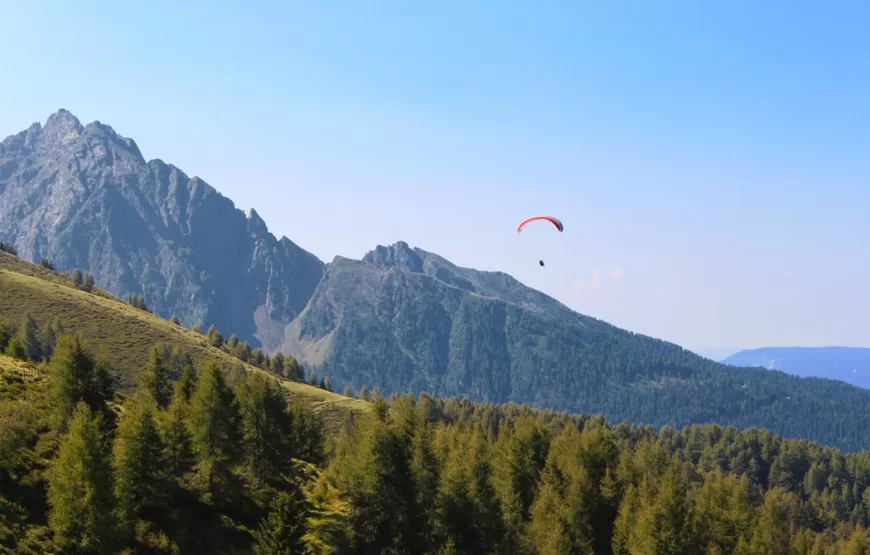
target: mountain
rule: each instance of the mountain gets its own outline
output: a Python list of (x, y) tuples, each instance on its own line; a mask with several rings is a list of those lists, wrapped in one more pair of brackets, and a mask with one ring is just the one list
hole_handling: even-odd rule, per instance
[(742, 349), (735, 347), (717, 347), (703, 346), (689, 349), (693, 352), (711, 360), (718, 361), (722, 361), (728, 357), (742, 350)]
[(120, 297), (131, 293), (144, 296), (156, 313), (166, 317), (175, 313), (185, 324), (213, 324), (219, 329), (232, 329), (241, 337), (269, 344), (269, 334), (294, 318), (305, 306), (322, 273), (323, 263), (284, 237), (276, 239), (253, 209), (247, 216), (230, 201), (198, 177), (189, 177), (176, 167), (158, 160), (145, 161), (134, 140), (122, 137), (109, 126), (97, 121), (84, 126), (69, 111), (61, 110), (49, 117), (44, 127), (37, 123), (0, 143), (0, 240), (14, 243), (23, 258), (38, 261), (45, 256), (64, 272), (76, 267), (94, 274), (98, 285)]
[(724, 359), (723, 364), (744, 367), (760, 367), (779, 370), (799, 376), (827, 378), (843, 381), (864, 388), (870, 388), (870, 348), (838, 347), (769, 347), (742, 351)]
[(601, 413), (610, 421), (675, 426), (711, 422), (742, 427), (763, 427), (788, 437), (802, 437), (849, 449), (870, 448), (870, 393), (842, 382), (802, 378), (760, 368), (738, 368), (715, 363), (673, 344), (620, 329), (574, 310), (500, 272), (487, 272), (459, 267), (439, 256), (401, 241), (374, 249), (359, 260), (337, 257), (326, 265), (284, 237), (277, 241), (253, 210), (246, 216), (206, 183), (160, 161), (145, 162), (135, 144), (98, 121), (83, 127), (74, 116), (63, 110), (51, 116), (44, 127), (37, 125), (0, 143), (0, 241), (15, 243), (22, 257), (36, 261), (47, 256), (63, 272), (78, 267), (92, 272), (98, 285), (116, 295), (142, 294), (160, 317), (176, 314), (187, 324), (214, 325), (226, 336), (234, 333), (271, 353), (278, 349), (297, 357), (311, 370), (330, 377), (334, 388), (380, 386), (386, 393), (423, 390), (442, 396), (467, 396), (475, 401), (519, 403), (580, 413)]

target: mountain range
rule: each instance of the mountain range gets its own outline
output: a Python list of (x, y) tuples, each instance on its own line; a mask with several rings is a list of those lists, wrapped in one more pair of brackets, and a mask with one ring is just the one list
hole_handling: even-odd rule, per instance
[[(204, 181), (160, 160), (145, 160), (135, 142), (97, 121), (84, 126), (69, 111), (59, 110), (44, 125), (37, 124), (0, 142), (0, 241), (14, 243), (21, 257), (35, 261), (47, 258), (61, 272), (79, 268), (92, 274), (100, 287), (116, 295), (141, 294), (158, 316), (176, 315), (185, 325), (214, 326), (227, 337), (232, 333), (269, 353), (279, 350), (297, 357), (311, 370), (330, 377), (335, 387), (381, 386), (385, 393), (406, 391), (465, 396), (482, 402), (512, 402), (583, 413), (600, 413), (611, 420), (675, 426), (704, 422), (765, 427), (787, 436), (809, 438), (850, 448), (870, 446), (864, 430), (870, 429), (870, 393), (838, 381), (802, 379), (781, 372), (721, 365), (667, 342), (632, 333), (577, 312), (505, 274), (458, 267), (442, 257), (402, 242), (375, 247), (359, 261), (337, 256), (326, 264), (285, 237), (276, 238), (253, 209), (247, 215)], [(851, 421), (847, 430), (837, 423)]]
[(743, 367), (762, 367), (770, 369), (781, 370), (794, 375), (806, 377), (818, 377), (839, 380), (864, 388), (870, 388), (870, 348), (844, 347), (773, 347), (745, 350), (737, 353), (723, 360), (724, 364)]

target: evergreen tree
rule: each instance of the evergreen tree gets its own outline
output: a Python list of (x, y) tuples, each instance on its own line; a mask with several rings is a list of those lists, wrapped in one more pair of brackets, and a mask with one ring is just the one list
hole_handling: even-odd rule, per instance
[(113, 394), (107, 368), (103, 358), (99, 363), (93, 359), (89, 346), (77, 335), (62, 335), (58, 339), (54, 354), (49, 366), (51, 391), (51, 403), (54, 413), (55, 424), (62, 432), (74, 409), (78, 402), (83, 401), (88, 405), (92, 412), (101, 414), (103, 421), (108, 424), (111, 420), (110, 412), (106, 406), (106, 402)]
[(271, 504), (270, 512), (254, 535), (254, 554), (259, 555), (298, 555), (305, 554), (310, 552), (303, 538), (306, 532), (306, 520), (310, 509), (302, 490), (293, 481), (275, 496)]
[(315, 387), (318, 387), (319, 383), (318, 382), (318, 378), (316, 372), (317, 371), (312, 371), (308, 381), (309, 384)]
[(250, 359), (253, 364), (261, 367), (264, 365), (265, 357), (263, 352), (260, 348), (256, 348), (251, 352)]
[(43, 350), (40, 338), (40, 331), (36, 322), (30, 313), (27, 313), (21, 328), (20, 339), (24, 347), (26, 353), (27, 359), (37, 363), (43, 361)]
[(236, 355), (241, 361), (247, 362), (251, 355), (251, 350), (249, 345), (246, 341), (238, 344), (236, 348)]
[(307, 398), (300, 395), (293, 395), (290, 400), (290, 419), (292, 427), (291, 444), (294, 457), (315, 464), (323, 463), (324, 453), (323, 422), (318, 414), (314, 412), (310, 402)]
[(359, 398), (360, 399), (367, 401), (371, 401), (371, 396), (367, 387), (364, 383), (360, 389)]
[(196, 377), (193, 365), (189, 364), (185, 364), (180, 377), (176, 385), (176, 393), (181, 396), (181, 397), (185, 403), (189, 402), (191, 396), (196, 387)]
[(275, 374), (280, 376), (284, 376), (284, 355), (278, 350), (271, 359), (269, 367), (271, 372)]
[(262, 374), (249, 373), (240, 382), (236, 391), (242, 425), (245, 455), (247, 464), (255, 479), (260, 483), (274, 480), (287, 470), (290, 456), (289, 443), (291, 428), (286, 402), (280, 387), (271, 380), (267, 380)]
[(387, 552), (404, 553), (419, 553), (422, 542), (416, 525), (419, 515), (415, 495), (413, 473), (411, 469), (409, 446), (399, 432), (377, 419), (369, 419), (370, 423), (355, 443), (355, 447), (350, 451), (352, 462), (342, 483), (351, 506), (350, 522), (354, 540), (356, 553), (375, 554)]
[(284, 375), (289, 379), (297, 381), (304, 381), (304, 370), (302, 366), (295, 357), (289, 356), (284, 356)]
[(4, 352), (6, 356), (23, 361), (27, 359), (27, 352), (25, 347), (21, 340), (17, 338), (13, 338), (8, 341), (6, 348)]
[(55, 320), (52, 324), (45, 324), (39, 333), (39, 340), (42, 350), (43, 360), (47, 360), (52, 357), (57, 340), (57, 337), (63, 333), (63, 327), (59, 320)]
[(354, 396), (353, 391), (350, 385), (349, 384), (344, 387), (343, 394), (345, 397), (349, 397), (353, 398)]
[(236, 334), (232, 334), (229, 340), (228, 345), (234, 351), (237, 347), (239, 342), (238, 338)]
[(48, 258), (42, 257), (40, 261), (40, 266), (49, 270), (53, 272), (55, 271), (55, 269), (53, 265)]
[(79, 288), (83, 285), (83, 278), (81, 270), (76, 268), (72, 271), (71, 278), (75, 286)]
[(212, 361), (202, 367), (195, 390), (190, 402), (190, 426), (193, 446), (198, 457), (200, 473), (204, 480), (207, 496), (212, 498), (226, 486), (231, 478), (229, 470), (230, 465), (238, 461), (240, 453), (240, 439), (238, 435), (238, 410), (232, 390), (227, 387), (222, 373), (217, 363)]
[(109, 450), (100, 430), (99, 415), (94, 415), (86, 403), (80, 401), (75, 407), (69, 425), (69, 430), (62, 439), (55, 462), (47, 473), (49, 510), (48, 523), (54, 534), (55, 541), (60, 547), (85, 552), (110, 553), (115, 542), (117, 527), (114, 514), (113, 482)]
[(224, 341), (222, 335), (218, 332), (213, 324), (211, 324), (207, 332), (207, 336), (209, 343), (213, 346), (217, 347), (221, 347)]
[(180, 322), (177, 317), (173, 314), (170, 318), (170, 323), (171, 323), (175, 325), (180, 325)]
[(14, 328), (5, 322), (1, 316), (0, 319), (0, 352), (5, 352), (5, 351), (10, 340), (15, 334)]
[(160, 435), (156, 417), (157, 407), (151, 395), (141, 394), (128, 403), (119, 421), (114, 447), (115, 473), (115, 494), (118, 504), (120, 525), (126, 537), (132, 537), (135, 521), (147, 515), (149, 511), (165, 511), (168, 494), (166, 479), (166, 461), (164, 457), (164, 445)]
[(84, 291), (90, 292), (94, 290), (95, 284), (93, 276), (90, 273), (86, 272), (83, 278), (83, 282), (81, 286)]
[(141, 387), (151, 395), (157, 404), (158, 409), (162, 409), (168, 406), (172, 393), (172, 386), (170, 382), (167, 368), (160, 356), (158, 349), (155, 347), (150, 350), (149, 362), (145, 370), (141, 375)]
[(163, 416), (161, 424), (161, 435), (164, 446), (163, 458), (165, 462), (167, 474), (175, 479), (179, 479), (192, 469), (196, 461), (190, 432), (187, 424), (190, 414), (189, 406), (184, 396), (184, 392), (179, 381), (171, 402), (166, 412)]

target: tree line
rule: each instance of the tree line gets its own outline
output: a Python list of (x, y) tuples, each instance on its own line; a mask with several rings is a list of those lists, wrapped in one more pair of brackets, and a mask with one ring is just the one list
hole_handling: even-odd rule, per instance
[(866, 553), (870, 548), (870, 453), (849, 454), (805, 440), (787, 440), (763, 430), (706, 425), (656, 431), (650, 426), (609, 425), (603, 418), (418, 395), (394, 395), (386, 400), (378, 387), (359, 393), (372, 407), (368, 413), (349, 413), (339, 431), (325, 438), (321, 421), (301, 397), (288, 394), (274, 377), (258, 372), (229, 373), (213, 361), (196, 366), (182, 350), (151, 349), (135, 390), (126, 395), (114, 389), (109, 364), (76, 335), (60, 334), (50, 357), (41, 363), (46, 379), (15, 395), (0, 392), (0, 553), (138, 553), (253, 552), (259, 555), (293, 553), (534, 553), (657, 554), (703, 553), (832, 555)]

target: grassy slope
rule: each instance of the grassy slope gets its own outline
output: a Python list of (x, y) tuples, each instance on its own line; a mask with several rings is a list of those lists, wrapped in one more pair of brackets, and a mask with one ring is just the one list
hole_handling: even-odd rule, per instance
[[(0, 252), (0, 316), (12, 322), (19, 322), (28, 311), (41, 324), (59, 319), (67, 331), (80, 332), (97, 353), (103, 348), (123, 388), (135, 384), (135, 375), (148, 359), (148, 352), (153, 345), (162, 342), (178, 345), (188, 351), (199, 362), (214, 358), (225, 366), (243, 363), (230, 354), (209, 344), (202, 334), (187, 329), (135, 308), (98, 289), (93, 294), (76, 289), (68, 277), (19, 259), (4, 252)], [(371, 406), (366, 402), (319, 389), (304, 383), (281, 379), (282, 385), (292, 392), (308, 396), (317, 410), (332, 413), (345, 410), (366, 411)], [(264, 371), (245, 363), (246, 370), (258, 372)]]

